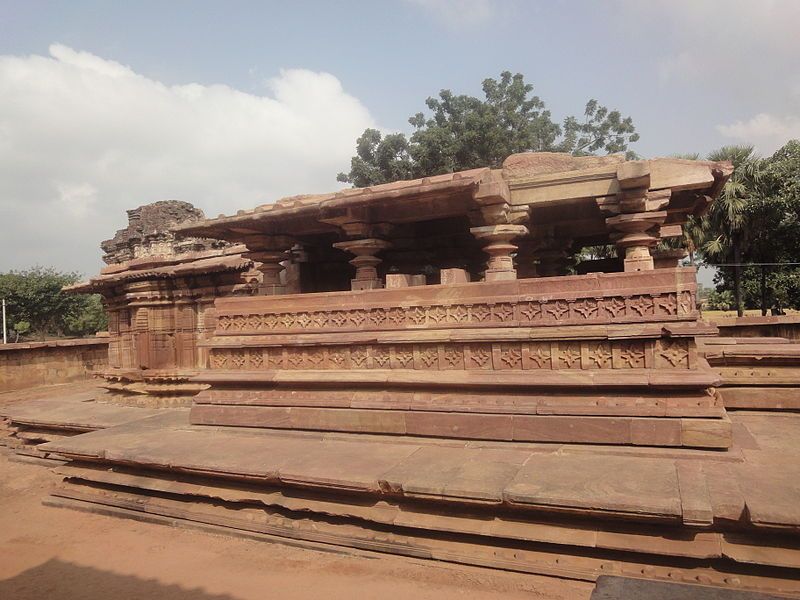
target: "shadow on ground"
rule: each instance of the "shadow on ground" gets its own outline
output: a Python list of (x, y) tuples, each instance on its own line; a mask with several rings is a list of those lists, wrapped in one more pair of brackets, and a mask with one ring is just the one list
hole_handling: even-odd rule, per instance
[(170, 600), (234, 600), (233, 596), (207, 593), (198, 588), (189, 589), (174, 585), (166, 585), (152, 579), (142, 579), (134, 576), (122, 575), (89, 567), (81, 566), (55, 559), (46, 562), (0, 582), (0, 598), (13, 598), (17, 600), (41, 600), (45, 598), (57, 598), (61, 600), (118, 600), (147, 599)]

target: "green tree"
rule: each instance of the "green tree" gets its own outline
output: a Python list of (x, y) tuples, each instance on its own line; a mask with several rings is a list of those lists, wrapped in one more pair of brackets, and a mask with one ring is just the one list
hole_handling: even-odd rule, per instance
[(524, 82), (523, 76), (504, 71), (498, 80), (490, 78), (483, 81), (484, 100), (466, 95), (455, 95), (449, 90), (440, 91), (438, 98), (430, 97), (425, 101), (429, 114), (420, 112), (408, 119), (414, 130), (409, 139), (402, 132), (384, 136), (376, 129), (368, 129), (357, 139), (356, 156), (352, 157), (350, 172), (338, 174), (337, 180), (361, 187), (405, 179), (422, 177), (481, 167), (499, 167), (510, 154), (533, 151), (556, 151), (582, 155), (603, 151), (607, 153), (623, 152), (639, 138), (631, 119), (592, 100), (587, 102), (582, 118), (568, 116), (561, 125), (553, 121), (551, 113), (540, 98), (532, 94), (533, 86)]
[(98, 307), (102, 312), (99, 297), (67, 294), (61, 291), (63, 287), (80, 281), (78, 273), (63, 273), (50, 268), (36, 267), (28, 270), (0, 273), (0, 297), (6, 300), (9, 318), (15, 330), (21, 334), (25, 332), (16, 326), (25, 321), (28, 325), (30, 332), (45, 340), (45, 336), (84, 335), (98, 331), (106, 326), (105, 316), (98, 313)]
[(748, 245), (750, 231), (748, 224), (751, 213), (748, 205), (759, 196), (764, 166), (762, 160), (755, 155), (753, 146), (727, 146), (710, 153), (709, 160), (720, 161), (732, 161), (734, 168), (734, 173), (726, 183), (720, 195), (712, 205), (700, 224), (700, 231), (692, 231), (691, 235), (696, 236), (701, 242), (699, 249), (704, 258), (710, 262), (720, 264), (732, 264), (731, 268), (734, 303), (738, 315), (744, 315), (742, 284), (742, 266)]
[[(741, 304), (749, 308), (760, 307), (762, 314), (767, 314), (769, 309), (780, 313), (787, 308), (800, 308), (800, 272), (794, 263), (800, 262), (800, 142), (792, 140), (770, 157), (757, 161), (756, 172), (751, 164), (749, 169), (740, 169), (733, 175), (740, 187), (742, 183), (753, 192), (742, 196), (732, 206), (737, 213), (735, 221), (739, 223), (740, 260), (733, 260), (734, 250), (730, 244), (736, 233), (718, 218), (715, 223), (707, 216), (699, 220), (703, 248), (717, 246), (721, 252), (707, 254), (706, 258), (712, 263), (738, 262), (746, 265), (739, 269), (738, 278)], [(718, 290), (735, 290), (737, 286), (737, 273), (734, 267), (722, 267), (715, 278)], [(720, 231), (722, 226), (728, 227), (728, 232)], [(719, 202), (727, 199), (724, 193)]]

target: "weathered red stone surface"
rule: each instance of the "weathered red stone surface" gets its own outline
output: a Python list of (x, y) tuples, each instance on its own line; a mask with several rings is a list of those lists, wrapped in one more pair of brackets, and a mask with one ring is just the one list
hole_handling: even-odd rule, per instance
[[(712, 343), (717, 329), (698, 318), (695, 271), (652, 251), (659, 240), (680, 235), (682, 222), (707, 208), (731, 172), (728, 164), (662, 159), (643, 161), (544, 154), (511, 157), (502, 169), (483, 169), (324, 195), (295, 197), (230, 216), (178, 225), (173, 234), (238, 244), (206, 255), (162, 256), (150, 253), (109, 269), (85, 289), (102, 290), (116, 316), (108, 388), (117, 383), (129, 393), (194, 396), (190, 414), (168, 411), (138, 421), (49, 443), (44, 448), (71, 458), (53, 504), (166, 522), (201, 523), (272, 536), (591, 580), (605, 572), (798, 594), (799, 463), (792, 441), (800, 428), (796, 416), (729, 415), (716, 387), (728, 377), (712, 356), (715, 351), (732, 361), (736, 352)], [(619, 257), (567, 273), (577, 249), (596, 244), (615, 244)]]
[(82, 339), (71, 339), (9, 344), (0, 344), (0, 392), (22, 389), (44, 385), (89, 379), (96, 373), (102, 371), (107, 365), (109, 339), (105, 337)]
[[(106, 506), (121, 515), (143, 514), (216, 524), (307, 540), (592, 580), (609, 569), (620, 574), (800, 594), (794, 575), (800, 567), (797, 539), (800, 524), (800, 475), (794, 439), (800, 432), (800, 416), (735, 413), (733, 421), (743, 443), (724, 453), (681, 449), (654, 449), (643, 455), (631, 448), (609, 447), (588, 453), (584, 446), (457, 441), (432, 438), (398, 438), (315, 432), (273, 432), (188, 425), (185, 414), (171, 412), (45, 446), (74, 460), (62, 469), (68, 484), (54, 493), (60, 502), (76, 507)], [(213, 508), (220, 498), (228, 508)]]
[(720, 337), (703, 339), (700, 346), (700, 352), (714, 370), (720, 374), (720, 385), (718, 393), (726, 408), (731, 409), (800, 410), (800, 345), (786, 338), (748, 337), (733, 338)]

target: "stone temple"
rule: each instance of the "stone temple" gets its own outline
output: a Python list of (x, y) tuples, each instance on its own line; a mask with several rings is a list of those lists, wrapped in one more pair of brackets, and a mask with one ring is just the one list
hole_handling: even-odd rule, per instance
[[(622, 156), (586, 157), (539, 153), (510, 156), (499, 170), (486, 168), (327, 194), (290, 197), (232, 215), (206, 219), (189, 207), (169, 204), (175, 223), (167, 232), (147, 231), (147, 210), (130, 214), (130, 226), (103, 245), (109, 266), (73, 291), (102, 293), (110, 318), (109, 367), (101, 374), (109, 402), (159, 408), (146, 419), (42, 445), (66, 459), (63, 485), (49, 501), (58, 505), (168, 523), (202, 524), (260, 535), (588, 580), (607, 574), (799, 594), (800, 464), (770, 441), (792, 433), (779, 418), (739, 417), (726, 409), (720, 370), (706, 359), (731, 350), (698, 315), (695, 268), (678, 266), (683, 254), (660, 242), (681, 237), (683, 224), (713, 203), (732, 171), (730, 164), (672, 159), (626, 161)], [(618, 257), (574, 262), (581, 248), (615, 245)]]

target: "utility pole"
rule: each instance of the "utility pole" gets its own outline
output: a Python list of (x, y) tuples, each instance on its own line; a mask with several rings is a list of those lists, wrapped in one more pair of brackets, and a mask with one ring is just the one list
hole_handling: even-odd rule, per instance
[(3, 340), (3, 344), (7, 344), (7, 334), (6, 311), (6, 301), (3, 297), (2, 302), (2, 318)]

